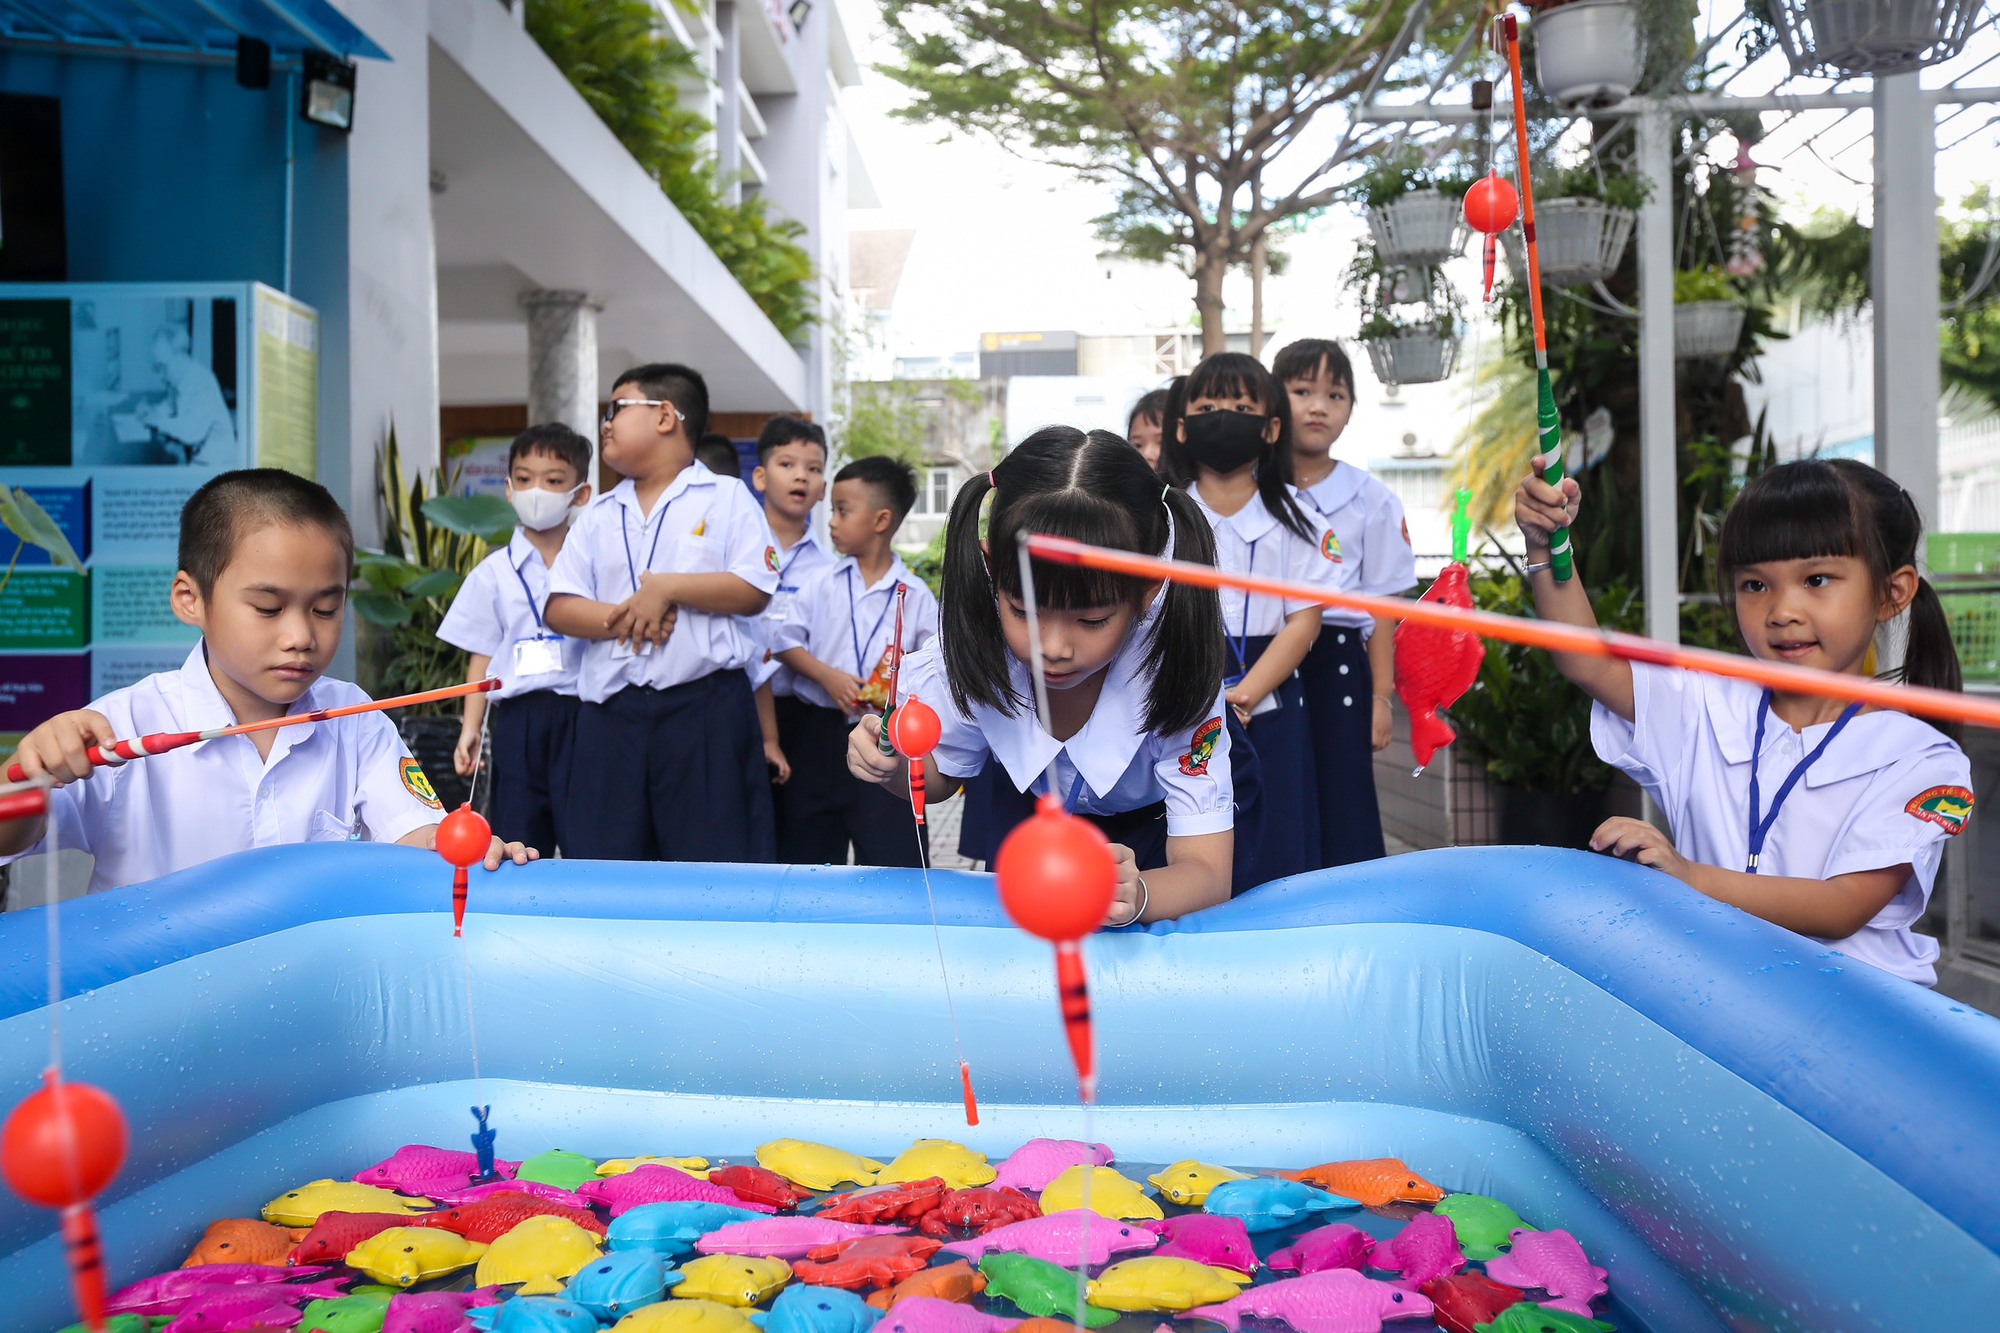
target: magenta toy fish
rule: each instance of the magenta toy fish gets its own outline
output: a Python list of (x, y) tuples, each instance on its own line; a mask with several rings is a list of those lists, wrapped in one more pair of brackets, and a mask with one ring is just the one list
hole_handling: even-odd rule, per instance
[[(1350, 1269), (1358, 1272), (1369, 1266), (1369, 1258), (1376, 1245), (1375, 1240), (1357, 1227), (1346, 1224), (1330, 1224), (1300, 1235), (1289, 1245), (1271, 1253), (1267, 1259), (1268, 1267), (1278, 1271), (1294, 1271), (1303, 1275), (1334, 1269)], [(1462, 1254), (1452, 1272), (1464, 1266)]]
[(1157, 1221), (1141, 1220), (1138, 1224), (1163, 1237), (1165, 1242), (1152, 1252), (1157, 1257), (1182, 1258), (1252, 1276), (1260, 1265), (1246, 1224), (1240, 1218), (1199, 1213), (1189, 1213)]
[[(108, 1314), (126, 1313), (147, 1316), (178, 1314), (193, 1299), (224, 1289), (284, 1284), (303, 1276), (311, 1276), (328, 1271), (325, 1267), (282, 1268), (263, 1265), (208, 1265), (192, 1269), (180, 1269), (141, 1280), (110, 1295), (105, 1306)], [(338, 1283), (317, 1285), (334, 1287), (333, 1296), (339, 1296)], [(325, 1293), (315, 1292), (314, 1299)]]
[(1022, 1253), (1072, 1268), (1084, 1257), (1092, 1266), (1108, 1263), (1114, 1254), (1151, 1251), (1158, 1243), (1158, 1236), (1136, 1224), (1109, 1219), (1087, 1210), (1074, 1209), (1001, 1227), (977, 1237), (943, 1246), (944, 1252), (969, 1259), (976, 1264), (988, 1252)]
[(442, 1291), (397, 1294), (391, 1298), (381, 1333), (472, 1333), (477, 1328), (467, 1313), (471, 1309), (499, 1304), (500, 1294), (498, 1287), (485, 1287), (466, 1292)]
[(1004, 1333), (1015, 1328), (1020, 1321), (982, 1313), (964, 1304), (933, 1297), (916, 1296), (901, 1300), (875, 1324), (873, 1333)]
[(445, 1207), (461, 1207), (476, 1203), (499, 1194), (522, 1193), (577, 1209), (587, 1209), (591, 1202), (576, 1192), (537, 1182), (508, 1179), (451, 1192), (426, 1196)]
[(727, 1224), (699, 1238), (694, 1245), (699, 1253), (776, 1258), (789, 1261), (805, 1257), (813, 1249), (864, 1236), (905, 1234), (908, 1228), (843, 1222), (809, 1217), (777, 1217)]
[(301, 1306), (308, 1301), (338, 1298), (346, 1278), (293, 1285), (278, 1284), (214, 1289), (190, 1299), (161, 1333), (241, 1333), (252, 1329), (292, 1327), (302, 1320)]
[[(421, 1145), (405, 1145), (389, 1158), (357, 1174), (355, 1182), (392, 1189), (408, 1195), (435, 1197), (441, 1193), (453, 1193), (469, 1189), (481, 1172), (477, 1154)], [(496, 1170), (500, 1176), (511, 1179), (519, 1167), (519, 1162), (495, 1162)]]
[(1486, 1273), (1494, 1280), (1524, 1289), (1539, 1288), (1555, 1298), (1541, 1303), (1548, 1307), (1590, 1318), (1590, 1303), (1608, 1293), (1607, 1271), (1591, 1265), (1579, 1242), (1565, 1230), (1538, 1231), (1524, 1227), (1510, 1231), (1510, 1251), (1486, 1262)]
[(1116, 1160), (1112, 1151), (1107, 1145), (1070, 1140), (1036, 1138), (1022, 1145), (997, 1168), (994, 1186), (1039, 1192), (1064, 1171), (1074, 1166), (1110, 1165)]
[(1420, 1294), (1368, 1278), (1350, 1269), (1335, 1269), (1249, 1288), (1243, 1294), (1221, 1304), (1197, 1307), (1177, 1317), (1209, 1319), (1237, 1331), (1246, 1317), (1283, 1322), (1297, 1333), (1378, 1333), (1384, 1320), (1427, 1317), (1433, 1312), (1432, 1302)]
[(1465, 1268), (1466, 1261), (1456, 1236), (1455, 1226), (1449, 1218), (1425, 1212), (1416, 1214), (1394, 1237), (1375, 1246), (1367, 1263), (1375, 1269), (1400, 1273), (1396, 1285), (1414, 1291), (1433, 1279), (1451, 1276)]
[(777, 1212), (772, 1205), (744, 1199), (732, 1191), (671, 1167), (647, 1163), (628, 1173), (582, 1183), (579, 1192), (586, 1203), (606, 1206), (615, 1220), (634, 1207), (663, 1202), (711, 1202), (768, 1214)]

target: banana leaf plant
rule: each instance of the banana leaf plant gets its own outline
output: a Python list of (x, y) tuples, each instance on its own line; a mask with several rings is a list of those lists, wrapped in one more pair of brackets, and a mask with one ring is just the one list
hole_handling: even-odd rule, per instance
[(0, 486), (0, 522), (17, 540), (4, 574), (0, 576), (0, 592), (4, 592), (24, 551), (31, 545), (47, 552), (52, 563), (79, 574), (84, 572), (83, 564), (57, 523), (25, 488)]

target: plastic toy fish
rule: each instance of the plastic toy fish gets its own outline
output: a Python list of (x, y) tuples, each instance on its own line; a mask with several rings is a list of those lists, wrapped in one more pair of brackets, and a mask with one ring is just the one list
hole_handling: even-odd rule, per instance
[(1057, 1317), (1073, 1325), (1079, 1321), (1092, 1329), (1116, 1322), (1119, 1313), (1086, 1304), (1082, 1306), (1082, 1320), (1078, 1321), (1078, 1285), (1076, 1272), (1051, 1262), (1023, 1254), (997, 1253), (984, 1256), (979, 1269), (988, 1279), (986, 1295), (1007, 1300), (1030, 1316)]
[(742, 1309), (707, 1300), (686, 1299), (669, 1301), (647, 1307), (626, 1316), (613, 1326), (614, 1333), (758, 1333), (758, 1326)]
[(903, 1183), (935, 1176), (942, 1179), (955, 1190), (991, 1184), (998, 1175), (984, 1155), (953, 1141), (941, 1139), (919, 1139), (904, 1151), (876, 1176), (874, 1183)]
[(306, 1234), (299, 1229), (279, 1227), (256, 1219), (223, 1219), (211, 1223), (181, 1266), (185, 1268), (218, 1265), (242, 1264), (284, 1267), (295, 1245)]
[[(167, 1321), (130, 1314), (122, 1314), (109, 1317), (104, 1324), (104, 1333), (151, 1333)], [(64, 1327), (59, 1333), (91, 1333), (85, 1324), (80, 1323)], [(871, 1311), (871, 1320), (875, 1316)]]
[(594, 1333), (600, 1325), (593, 1314), (572, 1302), (558, 1299), (516, 1297), (491, 1308), (474, 1312), (472, 1319), (475, 1327), (485, 1329), (492, 1333)]
[(866, 1304), (879, 1310), (893, 1310), (901, 1301), (920, 1296), (965, 1303), (986, 1289), (987, 1279), (967, 1262), (960, 1260), (945, 1265), (923, 1269), (892, 1287), (876, 1291), (866, 1298)]
[(1305, 1233), (1294, 1239), (1291, 1244), (1271, 1253), (1265, 1261), (1272, 1270), (1307, 1274), (1339, 1268), (1361, 1271), (1370, 1266), (1369, 1258), (1377, 1243), (1368, 1233), (1348, 1224), (1330, 1224)]
[(628, 1251), (603, 1256), (588, 1264), (571, 1278), (563, 1293), (565, 1299), (592, 1312), (601, 1321), (609, 1324), (636, 1310), (662, 1301), (668, 1289), (684, 1281), (683, 1273), (671, 1270), (665, 1260), (651, 1251)]
[(1453, 1193), (1433, 1207), (1433, 1213), (1451, 1220), (1464, 1253), (1468, 1259), (1486, 1261), (1502, 1253), (1511, 1245), (1511, 1233), (1528, 1226), (1508, 1205), (1486, 1196), (1466, 1193)]
[(283, 1226), (310, 1227), (321, 1214), (330, 1211), (414, 1214), (431, 1208), (429, 1201), (409, 1197), (376, 1186), (322, 1179), (282, 1194), (264, 1206), (263, 1220)]
[(727, 1189), (746, 1201), (765, 1204), (781, 1211), (791, 1209), (813, 1196), (809, 1192), (801, 1191), (783, 1177), (765, 1168), (746, 1165), (732, 1165), (709, 1171), (707, 1175), (709, 1182)]
[(758, 1164), (805, 1188), (824, 1191), (850, 1181), (859, 1185), (875, 1184), (885, 1167), (882, 1163), (818, 1143), (787, 1138), (766, 1142), (755, 1151)]
[[(468, 1189), (481, 1174), (477, 1154), (422, 1145), (405, 1145), (390, 1157), (356, 1174), (354, 1180), (358, 1183), (384, 1188), (410, 1195), (431, 1196)], [(514, 1177), (519, 1163), (495, 1162), (495, 1168), (502, 1177)]]
[(589, 1202), (574, 1191), (538, 1182), (513, 1179), (477, 1185), (465, 1190), (432, 1196), (437, 1204), (448, 1207), (460, 1207), (481, 1202), (491, 1198), (520, 1194), (578, 1209), (588, 1209)]
[(1016, 1321), (982, 1313), (969, 1306), (929, 1297), (915, 1297), (900, 1304), (875, 1326), (876, 1333), (1011, 1333)]
[(386, 1229), (429, 1224), (407, 1214), (374, 1212), (358, 1213), (332, 1210), (321, 1215), (301, 1237), (287, 1261), (292, 1265), (333, 1264), (344, 1262), (348, 1254), (368, 1239)]
[(721, 1204), (766, 1214), (777, 1211), (770, 1205), (744, 1200), (729, 1190), (671, 1167), (648, 1164), (621, 1175), (584, 1182), (578, 1191), (586, 1203), (606, 1206), (614, 1219), (635, 1207), (653, 1203), (694, 1201)]
[(1368, 1262), (1374, 1269), (1400, 1273), (1396, 1285), (1415, 1291), (1433, 1279), (1447, 1277), (1464, 1269), (1466, 1261), (1450, 1219), (1431, 1213), (1418, 1213), (1393, 1237), (1376, 1245)]
[(1232, 1180), (1250, 1179), (1245, 1173), (1188, 1159), (1173, 1163), (1146, 1179), (1159, 1190), (1161, 1196), (1178, 1205), (1189, 1207), (1200, 1207), (1216, 1184)]
[(889, 1287), (922, 1270), (941, 1245), (936, 1239), (907, 1236), (869, 1236), (817, 1248), (792, 1267), (795, 1274), (803, 1282), (855, 1290), (863, 1286)]
[(1242, 1218), (1249, 1232), (1256, 1233), (1281, 1229), (1312, 1213), (1360, 1207), (1356, 1202), (1298, 1182), (1269, 1177), (1259, 1177), (1245, 1180), (1223, 1182), (1212, 1190), (1204, 1207), (1210, 1214)]
[(1445, 1198), (1445, 1191), (1414, 1172), (1398, 1158), (1379, 1158), (1331, 1162), (1299, 1171), (1284, 1171), (1273, 1173), (1281, 1177), (1302, 1182), (1357, 1201), (1368, 1207), (1379, 1207), (1394, 1202), (1435, 1203)]
[(1615, 1333), (1615, 1325), (1586, 1316), (1581, 1316), (1549, 1306), (1532, 1304), (1524, 1301), (1504, 1310), (1490, 1322), (1475, 1326), (1476, 1333)]
[(499, 1300), (498, 1293), (490, 1288), (467, 1292), (447, 1291), (396, 1294), (391, 1299), (381, 1333), (471, 1333), (475, 1328), (470, 1312), (475, 1309), (492, 1306)]
[(1094, 1267), (1110, 1262), (1114, 1254), (1150, 1252), (1158, 1243), (1158, 1236), (1143, 1227), (1106, 1218), (1081, 1209), (1056, 1213), (1003, 1227), (977, 1237), (945, 1245), (944, 1252), (978, 1261), (993, 1252), (1021, 1253), (1072, 1266), (1082, 1260)]
[(805, 1257), (812, 1250), (864, 1236), (903, 1234), (904, 1228), (893, 1226), (874, 1226), (812, 1217), (768, 1217), (726, 1225), (701, 1237), (694, 1246), (700, 1254), (751, 1256), (791, 1260)]
[(1590, 1303), (1608, 1293), (1606, 1270), (1591, 1265), (1579, 1242), (1566, 1230), (1539, 1231), (1522, 1228), (1510, 1232), (1510, 1251), (1487, 1262), (1486, 1274), (1495, 1280), (1526, 1289), (1539, 1288), (1554, 1298), (1540, 1303), (1546, 1307), (1590, 1318)]
[(688, 1261), (679, 1270), (684, 1280), (674, 1288), (675, 1297), (716, 1302), (729, 1306), (747, 1308), (760, 1305), (782, 1290), (792, 1277), (792, 1266), (783, 1260), (750, 1256), (712, 1255)]
[(570, 1207), (523, 1193), (510, 1192), (492, 1195), (476, 1203), (421, 1216), (417, 1225), (448, 1231), (480, 1243), (489, 1244), (530, 1216), (560, 1216), (600, 1236), (605, 1233), (605, 1224), (587, 1209)]
[[(326, 1268), (280, 1269), (262, 1265), (236, 1264), (174, 1270), (138, 1281), (111, 1294), (106, 1301), (107, 1314), (129, 1313), (144, 1316), (175, 1315), (192, 1300), (222, 1290), (285, 1284), (297, 1277), (322, 1274)], [(340, 1295), (344, 1280), (336, 1279), (313, 1284), (317, 1288), (312, 1297)]]
[(488, 1246), (440, 1228), (402, 1226), (385, 1229), (360, 1244), (346, 1256), (346, 1263), (380, 1282), (404, 1290), (422, 1281), (446, 1275), (474, 1265), (484, 1254)]
[(1112, 1264), (1100, 1277), (1087, 1285), (1087, 1301), (1094, 1306), (1130, 1313), (1176, 1312), (1225, 1301), (1238, 1294), (1248, 1279), (1232, 1270), (1214, 1268), (1184, 1259), (1149, 1255)]
[(1051, 1181), (1071, 1167), (1086, 1165), (1111, 1165), (1116, 1159), (1108, 1145), (1071, 1140), (1036, 1138), (1022, 1145), (998, 1167), (995, 1182), (998, 1186), (1039, 1193)]
[(968, 1229), (978, 1235), (1020, 1221), (1029, 1220), (1042, 1216), (1042, 1206), (1022, 1192), (1007, 1187), (987, 1186), (952, 1191), (943, 1201), (918, 1219), (918, 1229), (929, 1235), (943, 1237), (953, 1229)]
[(301, 1333), (382, 1333), (391, 1297), (389, 1293), (371, 1292), (315, 1301), (305, 1307), (298, 1327)]
[(853, 1292), (826, 1286), (797, 1285), (786, 1288), (773, 1302), (764, 1320), (764, 1333), (870, 1333), (882, 1314)]
[(1164, 1219), (1164, 1213), (1157, 1201), (1146, 1195), (1142, 1186), (1109, 1167), (1095, 1166), (1078, 1166), (1067, 1169), (1050, 1182), (1042, 1192), (1040, 1204), (1044, 1214), (1070, 1211), (1086, 1207), (1091, 1211), (1110, 1219)]
[(711, 1165), (710, 1160), (702, 1157), (636, 1156), (624, 1158), (611, 1159), (598, 1163), (597, 1173), (601, 1178), (628, 1173), (641, 1165), (665, 1165), (690, 1173), (707, 1172)]
[[(1477, 634), (1404, 621), (1395, 630), (1396, 667), (1394, 683), (1410, 717), (1410, 739), (1419, 770), (1429, 765), (1437, 750), (1457, 739), (1455, 730), (1438, 715), (1438, 709), (1455, 704), (1476, 681), (1486, 650)], [(1473, 607), (1467, 567), (1456, 561), (1446, 564), (1419, 600), (1466, 609)]]
[(489, 1245), (478, 1262), (474, 1283), (479, 1286), (520, 1284), (518, 1294), (529, 1295), (559, 1293), (564, 1282), (600, 1254), (600, 1237), (563, 1217), (537, 1216), (525, 1219)]
[(734, 1223), (755, 1220), (764, 1216), (747, 1208), (701, 1201), (683, 1201), (641, 1205), (630, 1209), (611, 1223), (607, 1233), (609, 1248), (614, 1252), (649, 1250), (669, 1259), (693, 1252), (696, 1241), (705, 1234)]
[(1525, 1292), (1495, 1281), (1480, 1273), (1468, 1271), (1426, 1282), (1420, 1290), (1434, 1305), (1433, 1318), (1444, 1333), (1474, 1333), (1476, 1326), (1491, 1322), (1503, 1311), (1525, 1300)]
[(1165, 1241), (1152, 1252), (1162, 1257), (1182, 1258), (1252, 1276), (1260, 1265), (1248, 1229), (1240, 1218), (1197, 1213), (1180, 1215), (1157, 1222), (1140, 1223)]
[(598, 1178), (598, 1163), (592, 1159), (566, 1150), (550, 1150), (533, 1156), (520, 1163), (513, 1177), (523, 1181), (549, 1185), (559, 1189), (575, 1191), (585, 1182)]
[(284, 1284), (214, 1289), (194, 1298), (162, 1329), (160, 1333), (240, 1333), (263, 1328), (290, 1328), (296, 1326), (302, 1317), (300, 1307), (305, 1303), (341, 1295), (337, 1281), (325, 1281), (299, 1285)]
[(942, 1205), (952, 1192), (941, 1178), (930, 1177), (917, 1181), (899, 1184), (871, 1186), (826, 1198), (814, 1214), (820, 1218), (863, 1223), (918, 1222), (928, 1213)]
[(1297, 1333), (1377, 1333), (1385, 1320), (1427, 1317), (1433, 1312), (1431, 1302), (1420, 1294), (1376, 1281), (1348, 1269), (1336, 1269), (1250, 1288), (1226, 1303), (1193, 1308), (1178, 1317), (1210, 1319), (1233, 1331), (1240, 1329), (1244, 1317), (1283, 1322)]

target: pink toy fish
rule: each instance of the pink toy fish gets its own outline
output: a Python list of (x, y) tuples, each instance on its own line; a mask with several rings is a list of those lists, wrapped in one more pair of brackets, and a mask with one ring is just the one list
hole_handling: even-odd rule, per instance
[(590, 1202), (576, 1192), (538, 1182), (509, 1179), (451, 1192), (427, 1196), (443, 1207), (460, 1207), (476, 1203), (499, 1194), (522, 1193), (574, 1208), (587, 1209)]
[(1112, 1150), (1106, 1145), (1078, 1141), (1037, 1138), (1024, 1144), (998, 1167), (994, 1186), (1039, 1192), (1064, 1171), (1074, 1166), (1111, 1165), (1115, 1160)]
[(1579, 1242), (1565, 1230), (1538, 1231), (1519, 1227), (1510, 1232), (1511, 1250), (1486, 1263), (1486, 1273), (1494, 1280), (1525, 1289), (1538, 1288), (1556, 1298), (1541, 1303), (1549, 1307), (1590, 1318), (1590, 1303), (1608, 1293), (1607, 1271), (1591, 1265)]
[(1395, 1284), (1411, 1291), (1434, 1279), (1451, 1276), (1464, 1268), (1466, 1261), (1456, 1236), (1455, 1226), (1449, 1218), (1432, 1213), (1418, 1213), (1393, 1237), (1375, 1246), (1369, 1264), (1372, 1268), (1401, 1273)]
[(635, 1207), (660, 1202), (711, 1202), (768, 1214), (777, 1212), (772, 1205), (744, 1199), (728, 1189), (668, 1166), (647, 1163), (628, 1173), (582, 1183), (579, 1192), (586, 1203), (606, 1206), (614, 1219)]
[(1166, 1239), (1153, 1253), (1157, 1257), (1182, 1258), (1252, 1276), (1260, 1265), (1247, 1227), (1241, 1218), (1200, 1213), (1189, 1213), (1158, 1221), (1141, 1220), (1138, 1224)]
[(161, 1333), (243, 1333), (247, 1330), (291, 1327), (302, 1321), (301, 1305), (311, 1300), (339, 1298), (345, 1279), (290, 1285), (267, 1285), (214, 1289), (188, 1302)]
[(473, 1333), (476, 1327), (467, 1313), (470, 1309), (498, 1304), (500, 1296), (498, 1287), (486, 1287), (467, 1292), (441, 1291), (396, 1294), (392, 1298), (380, 1333)]
[(906, 1227), (851, 1223), (808, 1217), (775, 1217), (725, 1225), (699, 1238), (694, 1245), (699, 1253), (776, 1258), (789, 1261), (805, 1257), (813, 1249), (864, 1236), (906, 1234)]
[(1016, 1327), (1019, 1321), (982, 1313), (967, 1305), (934, 1297), (916, 1296), (900, 1301), (874, 1325), (874, 1333), (1006, 1333)]
[[(1289, 1245), (1270, 1254), (1267, 1261), (1270, 1268), (1279, 1271), (1295, 1271), (1303, 1275), (1334, 1269), (1351, 1269), (1358, 1272), (1369, 1266), (1369, 1258), (1376, 1245), (1374, 1239), (1358, 1228), (1347, 1224), (1330, 1224), (1300, 1235)], [(1454, 1271), (1464, 1266), (1461, 1255)]]
[(1210, 1319), (1231, 1330), (1239, 1330), (1245, 1317), (1283, 1322), (1297, 1333), (1378, 1333), (1384, 1320), (1427, 1317), (1433, 1312), (1432, 1302), (1422, 1295), (1371, 1279), (1349, 1269), (1334, 1269), (1250, 1288), (1241, 1295), (1221, 1304), (1193, 1308), (1177, 1317)]
[(1089, 1210), (1074, 1209), (1001, 1227), (981, 1236), (943, 1246), (945, 1252), (976, 1262), (990, 1251), (1021, 1253), (1073, 1268), (1082, 1256), (1093, 1266), (1108, 1263), (1114, 1254), (1149, 1251), (1158, 1244), (1158, 1236), (1136, 1224), (1105, 1218)]
[[(355, 1182), (392, 1189), (408, 1195), (434, 1197), (441, 1193), (453, 1193), (469, 1189), (480, 1171), (477, 1154), (421, 1145), (405, 1145), (389, 1158), (357, 1174)], [(495, 1162), (498, 1175), (511, 1179), (519, 1168), (519, 1162)]]
[[(192, 1269), (179, 1269), (141, 1280), (116, 1292), (107, 1300), (106, 1313), (153, 1316), (177, 1314), (196, 1297), (227, 1289), (284, 1284), (297, 1278), (329, 1271), (324, 1267), (281, 1268), (263, 1265), (237, 1264), (233, 1265), (207, 1265)], [(333, 1295), (340, 1294), (336, 1282)]]

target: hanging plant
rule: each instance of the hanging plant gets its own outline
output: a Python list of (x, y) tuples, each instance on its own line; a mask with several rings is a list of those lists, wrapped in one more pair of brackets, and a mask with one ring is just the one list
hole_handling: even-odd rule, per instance
[(1375, 165), (1356, 185), (1365, 205), (1364, 216), (1378, 253), (1390, 264), (1436, 264), (1462, 252), (1467, 238), (1460, 203), (1473, 178), (1436, 165), (1417, 149), (1407, 148)]
[(1746, 306), (1734, 282), (1720, 266), (1707, 266), (1675, 273), (1675, 353), (1677, 358), (1726, 357), (1736, 351), (1746, 318)]
[[(1651, 195), (1647, 180), (1626, 171), (1601, 171), (1589, 158), (1581, 163), (1554, 171), (1536, 184), (1537, 225), (1542, 281), (1555, 287), (1584, 286), (1607, 279), (1618, 269), (1636, 223), (1638, 207)], [(1502, 236), (1513, 275), (1518, 283), (1526, 280), (1524, 247), (1518, 229), (1511, 229)]]
[(1644, 65), (1639, 8), (1633, 0), (1529, 0), (1536, 15), (1531, 25), (1538, 87), (1546, 97), (1563, 109), (1610, 106), (1626, 99), (1639, 83)]
[(1356, 337), (1365, 345), (1378, 380), (1393, 385), (1435, 382), (1449, 377), (1455, 365), (1463, 319), (1463, 300), (1440, 270), (1430, 266), (1390, 265), (1376, 252), (1363, 250), (1348, 270), (1349, 289), (1359, 294), (1362, 318)]
[(1774, 44), (1782, 47), (1794, 74), (1828, 76), (1885, 75), (1923, 68), (1949, 59), (1961, 53), (1982, 9), (1981, 0), (1749, 0), (1746, 6), (1751, 32), (1744, 49), (1760, 53)]

